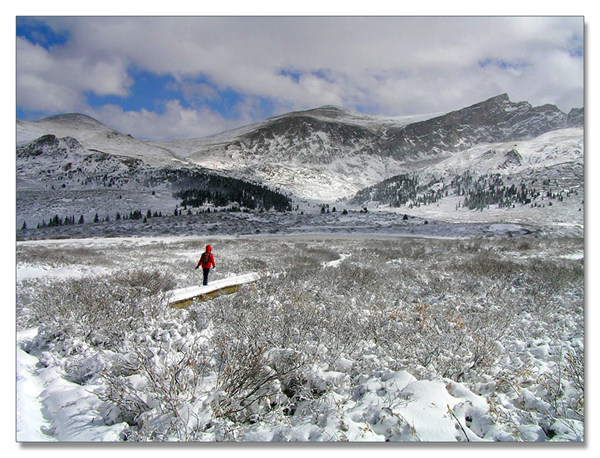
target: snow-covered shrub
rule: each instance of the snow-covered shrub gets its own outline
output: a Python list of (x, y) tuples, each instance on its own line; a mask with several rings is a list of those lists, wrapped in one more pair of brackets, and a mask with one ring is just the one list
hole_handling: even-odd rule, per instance
[[(214, 364), (217, 379), (216, 390), (220, 393), (217, 404), (214, 406), (216, 415), (238, 420), (260, 417), (274, 408), (281, 412), (292, 408), (293, 401), (287, 398), (296, 396), (303, 379), (299, 372), (310, 360), (310, 351), (299, 347), (299, 337), (307, 332), (306, 320), (302, 322), (291, 319), (284, 310), (292, 310), (275, 300), (261, 300), (255, 292), (246, 291), (244, 296), (218, 298), (206, 307), (206, 313), (213, 327)], [(311, 320), (310, 313), (306, 319)]]
[(116, 282), (128, 288), (139, 290), (144, 294), (147, 294), (151, 296), (159, 295), (174, 288), (176, 284), (173, 274), (165, 273), (164, 270), (135, 269), (133, 270), (127, 270), (119, 274)]
[(265, 347), (258, 346), (256, 341), (229, 341), (228, 336), (220, 336), (218, 348), (220, 352), (217, 356), (216, 366), (217, 377), (215, 402), (213, 408), (216, 416), (228, 418), (233, 421), (243, 422), (265, 414), (270, 410), (282, 393), (278, 377), (285, 375), (277, 372), (269, 363)]
[(19, 249), (17, 251), (18, 259), (22, 262), (33, 264), (48, 264), (52, 266), (82, 264), (96, 266), (107, 261), (103, 252), (88, 247), (74, 245), (76, 246), (64, 246), (59, 250), (49, 248), (45, 246), (32, 246), (27, 248), (27, 250)]
[[(18, 309), (24, 325), (40, 327), (37, 339), (22, 345), (46, 366), (61, 365), (70, 381), (83, 385), (102, 399), (101, 413), (107, 426), (126, 421), (126, 440), (417, 440), (431, 437), (438, 424), (419, 423), (421, 402), (436, 403), (449, 429), (443, 440), (583, 440), (583, 260), (567, 256), (581, 247), (580, 241), (519, 239), (436, 240), (432, 239), (330, 239), (300, 240), (242, 238), (216, 241), (217, 266), (213, 279), (260, 269), (262, 280), (241, 287), (238, 293), (222, 296), (179, 310), (168, 309), (161, 296), (164, 289), (193, 285), (198, 279), (196, 252), (205, 245), (196, 239), (113, 246), (113, 274), (67, 280), (38, 279), (18, 283)], [(50, 248), (44, 255), (44, 265), (60, 264)], [(116, 270), (127, 263), (144, 268)], [(98, 253), (90, 255), (96, 262), (106, 262)], [(434, 386), (436, 396), (425, 397)]]
[(493, 367), (498, 357), (498, 345), (505, 331), (506, 319), (501, 314), (488, 310), (474, 313), (456, 304), (439, 305), (419, 304), (407, 316), (408, 320), (403, 323), (403, 338), (401, 342), (403, 350), (403, 359), (407, 365), (413, 360), (426, 368), (433, 368), (437, 375), (457, 381), (463, 380), (470, 372), (481, 373)]
[(572, 348), (566, 349), (562, 357), (553, 368), (553, 370), (544, 374), (541, 381), (541, 385), (546, 390), (543, 397), (550, 405), (549, 410), (553, 418), (583, 420), (584, 418), (584, 355), (582, 349), (575, 344)]
[[(510, 440), (528, 441), (539, 440), (583, 441), (584, 406), (583, 373), (583, 354), (576, 343), (572, 348), (560, 353), (556, 363), (547, 368), (532, 359), (518, 367), (504, 369), (493, 376), (493, 389), (487, 395), (490, 415), (496, 425), (505, 427), (512, 432)], [(486, 387), (483, 392), (489, 392)], [(556, 342), (557, 346), (564, 345)]]
[(36, 289), (28, 298), (31, 315), (42, 328), (41, 334), (64, 335), (70, 338), (79, 338), (90, 344), (108, 346), (119, 345), (126, 333), (143, 329), (147, 322), (159, 316), (166, 309), (166, 304), (161, 295), (174, 284), (169, 275), (156, 271), (128, 271), (112, 274), (55, 280), (47, 280), (44, 286)]
[(466, 275), (474, 277), (479, 277), (490, 278), (497, 282), (507, 283), (514, 279), (516, 275), (522, 272), (523, 266), (518, 261), (501, 259), (486, 252), (478, 252), (477, 254), (466, 259), (465, 262), (456, 262), (454, 266), (458, 275)]
[(115, 360), (113, 365), (102, 372), (107, 388), (101, 397), (115, 407), (110, 413), (113, 421), (124, 421), (137, 428), (130, 435), (129, 440), (143, 440), (176, 437), (180, 440), (191, 440), (196, 430), (205, 423), (189, 408), (196, 404), (202, 405), (206, 397), (206, 391), (210, 384), (205, 384), (205, 378), (210, 372), (212, 364), (207, 352), (204, 338), (197, 335), (181, 336), (175, 328), (168, 332), (156, 332), (130, 346)]

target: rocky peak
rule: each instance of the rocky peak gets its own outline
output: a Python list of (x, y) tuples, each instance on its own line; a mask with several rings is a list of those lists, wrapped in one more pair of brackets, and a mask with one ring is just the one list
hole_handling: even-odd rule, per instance
[[(247, 132), (224, 147), (234, 157), (260, 157), (274, 162), (299, 160), (305, 163), (322, 164), (330, 163), (339, 158), (359, 154), (373, 155), (392, 158), (403, 161), (415, 161), (461, 151), (480, 143), (490, 143), (530, 139), (550, 131), (566, 127), (567, 115), (553, 105), (534, 107), (529, 102), (511, 102), (507, 94), (499, 95), (462, 109), (422, 121), (405, 124), (395, 124), (357, 113), (335, 106), (326, 106), (315, 109), (295, 112), (269, 119), (256, 129)], [(571, 122), (577, 123), (580, 116), (574, 111)]]
[(17, 157), (22, 158), (42, 156), (42, 155), (54, 158), (58, 158), (65, 157), (70, 151), (81, 150), (82, 148), (81, 144), (76, 139), (69, 137), (59, 138), (51, 134), (46, 134), (27, 144), (17, 147)]
[(505, 169), (511, 166), (515, 166), (516, 167), (522, 165), (522, 161), (523, 159), (520, 153), (515, 149), (511, 149), (511, 150), (504, 154), (504, 162), (498, 167), (501, 169)]
[(534, 107), (527, 102), (510, 102), (506, 93), (471, 106), (425, 121), (412, 124), (397, 130), (391, 135), (386, 148), (393, 157), (404, 159), (420, 155), (435, 155), (445, 152), (457, 152), (481, 143), (489, 143), (528, 139), (550, 131), (565, 127), (566, 115), (553, 105)]
[(574, 108), (568, 113), (566, 122), (568, 127), (584, 127), (584, 108)]

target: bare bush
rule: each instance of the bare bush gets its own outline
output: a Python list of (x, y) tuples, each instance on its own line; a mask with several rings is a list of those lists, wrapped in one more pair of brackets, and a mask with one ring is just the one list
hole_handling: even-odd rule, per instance
[(576, 347), (565, 350), (564, 359), (560, 361), (553, 371), (546, 373), (542, 379), (541, 384), (546, 390), (546, 398), (552, 407), (550, 413), (553, 418), (584, 420), (584, 358), (583, 351)]
[(159, 296), (174, 283), (169, 276), (156, 271), (135, 271), (99, 276), (50, 281), (44, 287), (36, 289), (28, 299), (31, 310), (31, 315), (35, 321), (44, 325), (44, 332), (54, 334), (63, 334), (75, 338), (80, 338), (89, 343), (113, 346), (119, 344), (127, 333), (144, 327), (149, 321), (161, 315), (166, 308), (166, 301)]
[(189, 410), (190, 406), (204, 401), (211, 383), (205, 384), (205, 378), (210, 372), (212, 361), (208, 355), (204, 340), (197, 337), (181, 338), (173, 344), (161, 345), (160, 335), (156, 339), (148, 338), (141, 341), (113, 362), (111, 366), (102, 371), (101, 375), (105, 382), (106, 388), (98, 397), (112, 406), (107, 412), (107, 421), (111, 423), (124, 421), (136, 428), (128, 434), (128, 440), (167, 440), (170, 436), (185, 441), (194, 440), (198, 430), (207, 423)]
[(50, 248), (45, 246), (32, 246), (25, 248), (19, 247), (17, 250), (17, 258), (18, 262), (37, 264), (64, 265), (82, 264), (83, 265), (92, 265), (96, 266), (105, 262), (106, 258), (103, 252), (88, 247), (75, 245), (73, 246), (62, 246), (59, 250)]
[[(482, 239), (468, 241), (407, 239), (322, 242), (233, 241), (219, 249), (225, 268), (271, 272), (258, 282), (241, 287), (239, 293), (223, 296), (175, 312), (167, 308), (161, 294), (194, 276), (179, 265), (176, 276), (153, 269), (126, 270), (118, 274), (59, 281), (43, 280), (21, 284), (19, 301), (36, 323), (43, 323), (41, 336), (54, 342), (78, 338), (90, 347), (113, 355), (100, 363), (107, 422), (125, 421), (132, 426), (127, 438), (137, 440), (231, 440), (248, 425), (269, 421), (283, 424), (293, 421), (292, 415), (307, 415), (316, 420), (326, 409), (337, 409), (343, 417), (342, 404), (331, 404), (332, 393), (350, 399), (357, 381), (386, 370), (407, 369), (416, 376), (450, 379), (474, 386), (487, 379), (502, 396), (489, 396), (491, 419), (509, 428), (543, 419), (546, 431), (557, 417), (580, 421), (583, 417), (583, 352), (574, 346), (566, 350), (564, 360), (543, 374), (532, 364), (515, 369), (521, 356), (505, 349), (513, 341), (523, 342), (560, 332), (577, 337), (583, 336), (583, 262), (548, 256), (537, 259), (531, 251), (558, 249), (534, 240), (526, 244)], [(524, 406), (518, 416), (507, 414), (529, 394), (525, 388), (530, 383), (545, 390), (543, 403), (551, 412), (543, 414)], [(73, 357), (66, 367), (75, 382), (87, 383), (86, 359)], [(168, 249), (161, 246), (154, 256), (163, 256)], [(180, 250), (194, 249), (196, 245), (185, 243)], [(512, 403), (509, 410), (502, 405), (503, 398)], [(342, 262), (326, 265), (346, 254)]]
[(509, 282), (523, 270), (523, 265), (515, 261), (502, 259), (492, 256), (488, 253), (479, 253), (461, 262), (456, 262), (453, 267), (457, 273), (477, 277), (487, 277), (503, 283)]

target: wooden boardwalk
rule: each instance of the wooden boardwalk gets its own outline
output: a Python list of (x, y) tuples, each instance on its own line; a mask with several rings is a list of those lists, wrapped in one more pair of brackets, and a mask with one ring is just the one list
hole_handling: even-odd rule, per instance
[(261, 277), (256, 273), (250, 273), (248, 274), (231, 277), (211, 282), (206, 286), (195, 286), (169, 291), (168, 296), (169, 304), (173, 307), (179, 309), (188, 307), (195, 302), (202, 302), (224, 294), (230, 294), (238, 291), (241, 285), (258, 280)]

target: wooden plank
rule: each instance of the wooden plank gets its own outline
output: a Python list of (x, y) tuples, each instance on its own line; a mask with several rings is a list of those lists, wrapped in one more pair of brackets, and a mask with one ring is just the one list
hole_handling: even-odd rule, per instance
[(179, 309), (188, 307), (194, 303), (206, 301), (224, 294), (231, 294), (239, 291), (241, 285), (258, 280), (260, 277), (256, 272), (244, 275), (218, 280), (207, 286), (197, 286), (171, 291), (169, 294), (169, 304), (173, 307)]
[(215, 290), (195, 296), (190, 298), (174, 301), (170, 303), (173, 308), (180, 309), (186, 308), (197, 302), (204, 302), (210, 299), (212, 299), (221, 295), (230, 294), (234, 293), (239, 291), (241, 285), (231, 285)]

